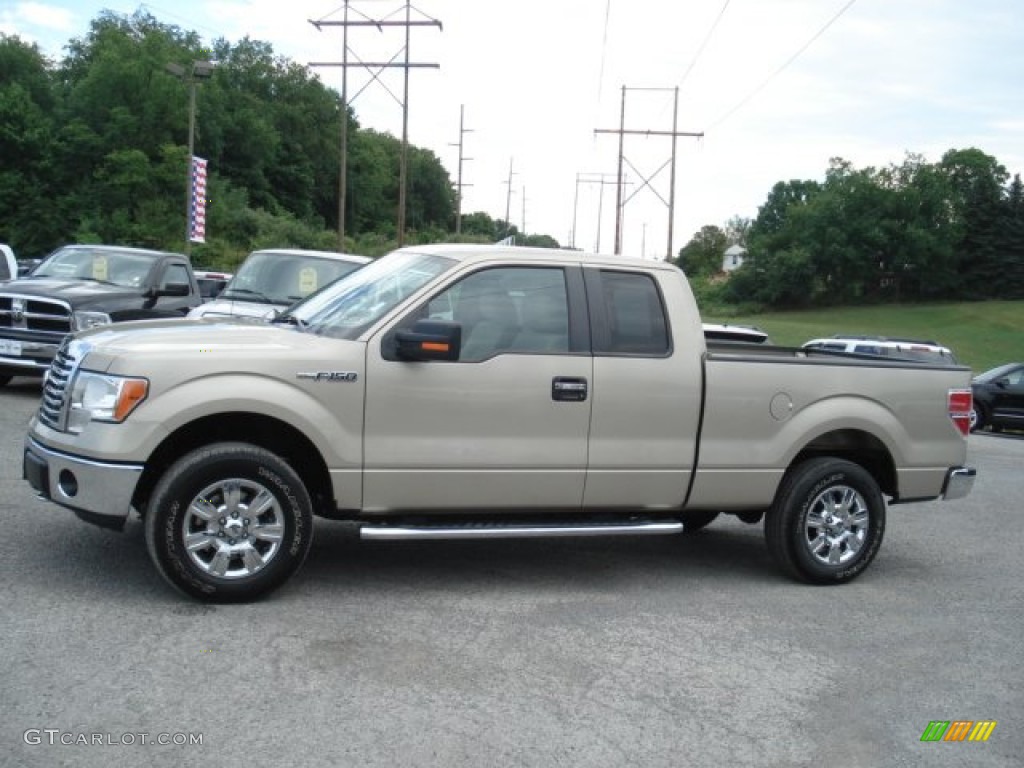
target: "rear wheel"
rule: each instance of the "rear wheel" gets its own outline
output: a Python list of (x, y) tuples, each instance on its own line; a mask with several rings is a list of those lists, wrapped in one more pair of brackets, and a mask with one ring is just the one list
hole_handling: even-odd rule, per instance
[(774, 502), (765, 519), (765, 532), (769, 550), (782, 569), (800, 580), (817, 584), (835, 584), (850, 581), (866, 569), (877, 553), (883, 539), (885, 523), (885, 502), (874, 478), (860, 466), (846, 460), (831, 458), (816, 458), (792, 468), (783, 479)]
[(297, 473), (278, 456), (260, 447), (242, 443), (220, 443), (194, 450), (173, 464), (157, 484), (147, 510), (145, 525), (147, 549), (159, 572), (173, 586), (192, 597), (215, 602), (237, 602), (255, 599), (277, 588), (298, 569), (310, 548), (312, 529), (311, 499)]

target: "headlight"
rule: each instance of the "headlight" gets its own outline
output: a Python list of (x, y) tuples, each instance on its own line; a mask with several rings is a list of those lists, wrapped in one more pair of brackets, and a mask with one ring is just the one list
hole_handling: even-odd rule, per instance
[(90, 421), (98, 421), (118, 423), (123, 421), (148, 394), (148, 381), (140, 378), (129, 378), (96, 373), (87, 371), (80, 371), (76, 376), (72, 388), (67, 430), (76, 434), (80, 433)]
[(75, 330), (80, 331), (99, 326), (112, 323), (110, 317), (107, 313), (88, 311), (75, 311), (73, 315), (74, 319)]

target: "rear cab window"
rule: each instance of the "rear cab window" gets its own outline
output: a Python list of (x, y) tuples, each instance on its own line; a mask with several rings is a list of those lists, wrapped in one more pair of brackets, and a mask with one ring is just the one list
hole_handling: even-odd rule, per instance
[(587, 293), (591, 306), (593, 333), (593, 350), (595, 355), (631, 355), (663, 357), (671, 352), (671, 342), (664, 302), (656, 281), (652, 275), (645, 273), (587, 269), (586, 274)]

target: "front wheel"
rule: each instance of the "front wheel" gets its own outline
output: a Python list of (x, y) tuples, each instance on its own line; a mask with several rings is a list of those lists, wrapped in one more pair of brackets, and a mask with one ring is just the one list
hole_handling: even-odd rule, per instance
[(190, 596), (212, 602), (236, 602), (252, 600), (277, 588), (298, 569), (309, 551), (312, 531), (312, 505), (301, 478), (288, 464), (270, 451), (246, 443), (218, 443), (192, 451), (173, 464), (156, 485), (146, 512), (145, 527), (146, 547), (159, 572), (170, 584)]
[(815, 458), (792, 468), (783, 479), (775, 500), (765, 519), (766, 540), (772, 556), (787, 573), (803, 581), (818, 584), (835, 584), (850, 581), (866, 569), (880, 549), (885, 527), (885, 502), (874, 478), (860, 466), (849, 461), (832, 458)]

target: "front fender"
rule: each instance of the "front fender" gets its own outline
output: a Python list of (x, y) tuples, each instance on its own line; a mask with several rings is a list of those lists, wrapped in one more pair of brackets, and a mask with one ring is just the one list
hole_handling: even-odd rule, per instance
[[(288, 382), (281, 379), (247, 373), (212, 375), (187, 381), (168, 389), (144, 404), (128, 419), (143, 424), (159, 425), (165, 434), (173, 433), (182, 426), (217, 413), (252, 412), (278, 419), (296, 428), (312, 442), (331, 469), (357, 468), (362, 465), (363, 390), (362, 379), (327, 389), (330, 385), (306, 381)], [(141, 447), (147, 457), (163, 438), (159, 438)]]

